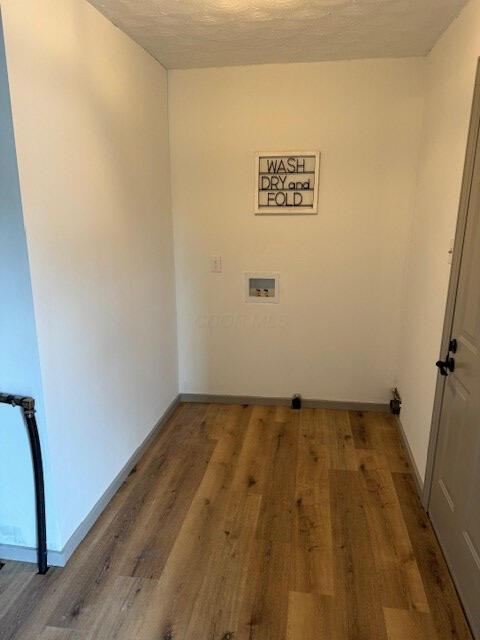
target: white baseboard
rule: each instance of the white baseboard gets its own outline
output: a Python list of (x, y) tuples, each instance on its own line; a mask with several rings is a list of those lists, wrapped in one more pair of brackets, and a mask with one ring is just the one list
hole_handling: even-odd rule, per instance
[[(0, 544), (0, 558), (3, 560), (9, 560), (30, 563), (37, 563), (37, 548), (19, 546), (19, 545)], [(64, 566), (65, 562), (63, 552), (50, 550), (48, 552), (48, 562), (49, 566)]]

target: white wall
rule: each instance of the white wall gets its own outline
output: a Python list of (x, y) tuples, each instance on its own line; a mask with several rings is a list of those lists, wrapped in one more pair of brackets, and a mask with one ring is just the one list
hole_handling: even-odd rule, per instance
[[(19, 184), (4, 48), (2, 24), (0, 15), (0, 263), (0, 289), (1, 293), (0, 312), (0, 392), (32, 396), (36, 399), (37, 420), (46, 466), (48, 470), (48, 445), (43, 407), (43, 396), (28, 259)], [(21, 411), (2, 403), (0, 407), (0, 437), (2, 454), (0, 468), (0, 556), (5, 554), (4, 545), (19, 545), (33, 548), (36, 544), (34, 485), (29, 442)], [(47, 535), (52, 544), (58, 544), (56, 505), (48, 472), (46, 477)]]
[(1, 0), (20, 179), (31, 272), (50, 451), (51, 472), (58, 503), (60, 537), (55, 543), (62, 547), (177, 394), (177, 370), (174, 279), (171, 215), (170, 211), (167, 76), (163, 68), (83, 0)]
[[(423, 59), (407, 59), (241, 67), (170, 72), (169, 77), (170, 123), (172, 150), (172, 183), (176, 247), (180, 388), (182, 392), (284, 396), (299, 392), (306, 398), (374, 402), (387, 402), (395, 371), (400, 328), (400, 296), (415, 179), (423, 102)], [(322, 152), (318, 216), (258, 217), (253, 216), (255, 151), (318, 149)], [(243, 271), (279, 271), (282, 297), (279, 305), (244, 304)], [(223, 274), (209, 273), (209, 255), (222, 254)]]
[(468, 5), (439, 41), (427, 58), (426, 101), (422, 146), (406, 284), (406, 294), (403, 306), (404, 316), (398, 383), (403, 402), (401, 419), (421, 477), (424, 477), (436, 379), (437, 375), (434, 364), (439, 355), (450, 269), (447, 258), (450, 239), (454, 238), (477, 60), (480, 53), (480, 1), (476, 0)]

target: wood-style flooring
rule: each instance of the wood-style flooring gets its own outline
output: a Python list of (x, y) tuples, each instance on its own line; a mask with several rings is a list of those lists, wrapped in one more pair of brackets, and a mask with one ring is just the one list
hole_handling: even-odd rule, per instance
[(184, 404), (179, 407), (64, 569), (52, 568), (44, 577), (35, 574), (35, 566), (6, 561), (0, 570), (0, 640), (465, 640), (470, 638), (460, 604), (430, 524), (419, 502), (394, 419), (387, 414), (275, 407)]

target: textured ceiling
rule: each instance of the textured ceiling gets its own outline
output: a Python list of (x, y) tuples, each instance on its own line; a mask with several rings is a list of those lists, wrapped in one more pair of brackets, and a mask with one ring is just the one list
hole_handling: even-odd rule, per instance
[(381, 57), (396, 57), (425, 55), (465, 4), (467, 0), (88, 0), (99, 10), (168, 68), (184, 68), (249, 64), (275, 62), (290, 62)]

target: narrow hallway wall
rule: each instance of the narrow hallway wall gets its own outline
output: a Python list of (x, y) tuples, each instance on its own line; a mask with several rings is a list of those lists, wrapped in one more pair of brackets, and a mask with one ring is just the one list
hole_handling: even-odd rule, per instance
[(6, 51), (23, 208), (28, 245), (50, 452), (51, 473), (58, 502), (59, 524), (59, 549), (64, 547), (159, 420), (177, 394), (177, 364), (173, 244), (170, 202), (170, 179), (166, 73), (163, 67), (84, 0), (2, 0)]
[[(18, 177), (17, 164), (4, 49), (3, 30), (0, 16), (0, 263), (0, 392), (34, 396), (37, 406), (37, 419), (42, 441), (42, 446), (47, 469), (49, 457), (43, 401), (43, 397), (27, 249)], [(0, 558), (9, 554), (5, 545), (11, 546), (36, 547), (34, 488), (29, 443), (21, 412), (6, 405), (0, 405), (0, 436), (1, 446), (0, 483)], [(49, 474), (46, 480), (46, 494), (48, 521), (48, 539), (53, 546), (58, 545), (58, 536), (54, 498)]]

